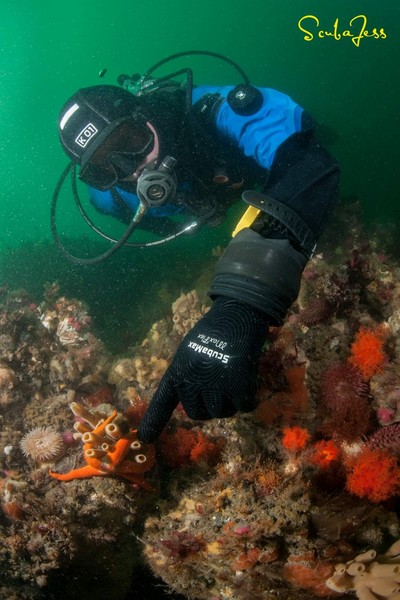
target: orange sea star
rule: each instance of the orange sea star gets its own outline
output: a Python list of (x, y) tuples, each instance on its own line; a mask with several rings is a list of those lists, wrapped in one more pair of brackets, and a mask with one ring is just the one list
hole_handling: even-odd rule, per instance
[[(82, 420), (75, 423), (75, 429), (80, 433), (83, 444), (84, 458), (87, 464), (80, 468), (64, 473), (48, 472), (53, 477), (62, 481), (68, 481), (96, 476), (108, 476), (113, 475), (122, 477), (151, 492), (152, 488), (146, 481), (143, 474), (151, 469), (155, 462), (155, 450), (153, 445), (149, 444), (144, 445), (137, 439), (137, 429), (131, 429), (126, 433), (122, 433), (119, 427), (115, 421), (118, 415), (116, 410), (108, 418), (99, 420), (97, 416), (86, 409), (81, 405), (75, 402), (71, 404), (72, 412)], [(133, 455), (128, 458), (129, 454)]]

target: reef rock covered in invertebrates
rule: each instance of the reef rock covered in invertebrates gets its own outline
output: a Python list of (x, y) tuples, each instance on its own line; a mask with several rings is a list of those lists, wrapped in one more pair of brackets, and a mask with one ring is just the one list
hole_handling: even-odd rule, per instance
[(397, 565), (386, 577), (386, 559), (400, 538), (399, 494), (400, 490), (400, 355), (398, 339), (400, 306), (400, 262), (377, 229), (365, 234), (354, 211), (339, 211), (336, 223), (306, 267), (299, 296), (281, 328), (270, 328), (268, 342), (263, 350), (258, 375), (258, 409), (253, 413), (204, 422), (188, 420), (180, 404), (154, 447), (141, 446), (135, 431), (183, 336), (206, 311), (210, 303), (201, 291), (178, 291), (169, 311), (152, 325), (144, 339), (120, 355), (111, 356), (94, 333), (86, 305), (61, 294), (56, 285), (47, 286), (42, 303), (32, 303), (25, 292), (2, 289), (0, 299), (0, 461), (0, 534), (5, 543), (0, 548), (0, 597), (48, 598), (63, 586), (65, 597), (78, 597), (82, 588), (87, 596), (126, 600), (136, 564), (152, 571), (161, 585), (189, 600), (314, 600), (334, 594), (345, 598), (396, 598), (398, 553), (387, 561)]
[[(400, 491), (400, 440), (397, 398), (399, 382), (396, 376), (400, 361), (397, 338), (400, 262), (388, 252), (386, 241), (375, 232), (364, 233), (354, 213), (345, 213), (305, 269), (299, 300), (292, 306), (283, 328), (270, 328), (270, 339), (262, 355), (259, 372), (259, 405), (255, 413), (201, 423), (190, 422), (179, 408), (158, 443), (167, 486), (163, 510), (147, 519), (143, 536), (145, 557), (154, 572), (173, 590), (192, 600), (313, 599), (332, 596), (332, 588), (344, 598), (366, 598), (361, 584), (336, 585), (341, 565), (355, 564), (364, 551), (383, 558), (388, 547), (400, 539), (400, 521), (397, 501)], [(380, 594), (385, 586), (392, 591), (387, 597), (397, 598), (396, 570), (388, 588), (383, 580), (369, 588)]]
[[(2, 289), (0, 303), (0, 598), (28, 599), (57, 597), (61, 588), (65, 598), (101, 596), (118, 600), (125, 597), (131, 583), (132, 571), (139, 555), (138, 543), (131, 534), (131, 528), (136, 523), (144, 495), (140, 488), (118, 477), (106, 476), (70, 481), (66, 485), (49, 476), (49, 469), (69, 471), (85, 461), (75, 425), (77, 420), (70, 409), (70, 404), (80, 402), (99, 423), (115, 410), (113, 391), (107, 383), (109, 364), (109, 356), (99, 339), (92, 333), (90, 318), (82, 302), (60, 296), (57, 285), (47, 287), (41, 304), (33, 303), (26, 292)], [(120, 412), (119, 427), (127, 431), (131, 425)], [(128, 459), (129, 448), (124, 451), (124, 466)]]

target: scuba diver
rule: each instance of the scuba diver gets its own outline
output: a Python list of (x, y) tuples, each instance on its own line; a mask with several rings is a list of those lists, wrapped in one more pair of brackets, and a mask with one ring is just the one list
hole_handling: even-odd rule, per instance
[[(214, 226), (223, 222), (226, 209), (242, 195), (247, 208), (216, 268), (209, 294), (213, 302), (210, 309), (184, 338), (151, 401), (139, 427), (139, 439), (150, 443), (159, 436), (180, 401), (189, 418), (201, 420), (230, 417), (238, 412), (249, 412), (256, 408), (258, 362), (271, 325), (280, 326), (299, 291), (302, 273), (328, 220), (337, 196), (339, 169), (336, 162), (314, 137), (314, 123), (310, 115), (287, 95), (273, 89), (254, 87), (237, 63), (216, 53), (189, 51), (163, 59), (142, 76), (120, 76), (118, 85), (98, 85), (80, 89), (63, 106), (59, 120), (59, 133), (62, 146), (70, 159), (76, 196), (76, 170), (79, 166), (79, 179), (88, 185), (91, 201), (98, 210), (127, 223), (128, 228), (120, 240), (114, 240), (116, 249), (125, 243), (136, 228), (145, 228), (164, 238), (158, 242), (126, 245), (146, 246), (172, 239), (203, 224)], [(153, 72), (165, 62), (189, 54), (207, 54), (229, 62), (241, 75), (243, 82), (235, 86), (193, 85), (191, 69), (183, 69), (164, 77), (154, 79)], [(52, 204), (52, 227), (57, 243), (68, 257), (78, 263), (91, 264), (108, 256), (115, 248), (95, 259), (77, 259), (64, 249), (57, 235), (54, 219), (56, 200), (68, 168), (60, 180)], [(173, 215), (189, 216), (189, 222), (183, 226)], [(184, 85), (175, 80), (183, 73), (187, 79)]]

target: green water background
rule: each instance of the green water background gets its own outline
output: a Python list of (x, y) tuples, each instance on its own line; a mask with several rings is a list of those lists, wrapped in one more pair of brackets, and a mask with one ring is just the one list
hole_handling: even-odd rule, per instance
[[(272, 87), (287, 93), (314, 115), (319, 124), (320, 137), (338, 159), (342, 169), (342, 196), (360, 198), (365, 220), (391, 227), (399, 222), (399, 154), (398, 150), (400, 90), (398, 60), (400, 48), (400, 3), (387, 0), (247, 0), (206, 0), (202, 2), (149, 0), (129, 1), (70, 0), (66, 2), (21, 0), (17, 3), (1, 0), (0, 45), (0, 146), (1, 150), (0, 255), (0, 283), (25, 287), (37, 295), (45, 280), (59, 279), (64, 293), (73, 294), (88, 300), (100, 323), (126, 328), (139, 315), (157, 315), (157, 301), (167, 303), (201, 271), (201, 261), (209, 256), (213, 246), (226, 244), (236, 213), (222, 227), (156, 250), (123, 252), (103, 266), (84, 269), (68, 265), (55, 250), (51, 240), (49, 210), (52, 194), (58, 178), (67, 161), (60, 148), (56, 130), (57, 116), (64, 101), (80, 87), (101, 83), (114, 84), (119, 73), (142, 72), (165, 55), (189, 49), (204, 49), (229, 55), (241, 65), (255, 84)], [(320, 29), (332, 31), (334, 20), (339, 18), (339, 31), (349, 28), (349, 20), (360, 13), (367, 16), (369, 30), (384, 28), (387, 39), (362, 39), (358, 48), (347, 37), (339, 40), (328, 37), (307, 42), (298, 27), (298, 20), (305, 15), (315, 15), (320, 21)], [(235, 84), (239, 78), (228, 66), (207, 58), (194, 58), (183, 61), (182, 66), (193, 65), (196, 83)], [(60, 221), (61, 231), (77, 238), (88, 236), (96, 253), (105, 249), (91, 234), (71, 204), (71, 196), (64, 193)], [(121, 230), (100, 218), (100, 223), (117, 233)], [(99, 72), (106, 68), (108, 73), (99, 80)]]

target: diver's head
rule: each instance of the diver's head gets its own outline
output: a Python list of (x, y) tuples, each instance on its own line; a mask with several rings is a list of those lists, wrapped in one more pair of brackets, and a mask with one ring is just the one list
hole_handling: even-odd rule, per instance
[(121, 181), (134, 181), (146, 165), (155, 161), (158, 157), (159, 143), (157, 132), (141, 110), (138, 99), (129, 92), (119, 87), (108, 85), (100, 85), (82, 89), (71, 97), (61, 110), (59, 121), (59, 133), (62, 146), (69, 157), (80, 166), (79, 178), (88, 184), (100, 190), (106, 190)]

